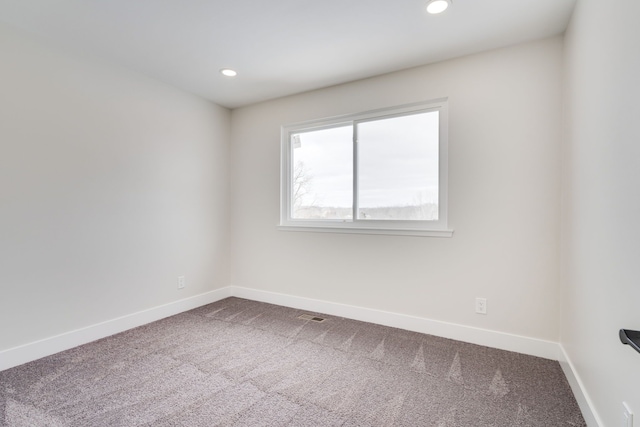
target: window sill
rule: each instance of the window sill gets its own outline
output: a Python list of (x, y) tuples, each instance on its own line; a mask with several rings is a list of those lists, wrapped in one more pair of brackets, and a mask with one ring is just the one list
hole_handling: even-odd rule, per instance
[(278, 225), (277, 229), (281, 231), (306, 232), (336, 233), (349, 234), (387, 235), (411, 236), (428, 237), (452, 238), (454, 230), (436, 230), (414, 229), (377, 228), (351, 227), (310, 226), (308, 225), (301, 226), (295, 225)]

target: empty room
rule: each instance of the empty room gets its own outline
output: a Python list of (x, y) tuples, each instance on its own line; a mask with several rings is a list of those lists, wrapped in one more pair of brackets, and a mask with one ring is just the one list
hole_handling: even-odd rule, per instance
[(241, 0), (0, 0), (0, 426), (233, 426), (344, 427), (369, 426), (640, 427), (640, 80), (640, 3), (632, 0)]

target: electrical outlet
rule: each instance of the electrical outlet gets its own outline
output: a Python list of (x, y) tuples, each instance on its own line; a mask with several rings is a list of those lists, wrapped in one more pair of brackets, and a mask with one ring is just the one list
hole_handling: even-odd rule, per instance
[(626, 402), (623, 402), (623, 427), (633, 427), (633, 413), (630, 409)]
[(185, 276), (179, 276), (178, 279), (178, 283), (177, 288), (180, 289), (181, 289), (185, 288)]
[(476, 298), (475, 311), (479, 314), (487, 314), (487, 299), (485, 298)]

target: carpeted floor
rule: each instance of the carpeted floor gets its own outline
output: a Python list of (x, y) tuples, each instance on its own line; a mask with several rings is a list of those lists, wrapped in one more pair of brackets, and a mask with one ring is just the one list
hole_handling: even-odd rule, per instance
[(235, 298), (228, 299), (33, 362), (0, 373), (0, 425), (16, 427), (53, 426), (277, 426), (308, 427), (403, 426), (466, 427), (483, 426), (586, 426), (558, 362), (331, 316), (321, 323), (297, 318), (303, 311)]

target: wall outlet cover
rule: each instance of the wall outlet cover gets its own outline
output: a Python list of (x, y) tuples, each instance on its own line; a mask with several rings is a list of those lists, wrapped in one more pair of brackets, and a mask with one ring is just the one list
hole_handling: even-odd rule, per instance
[(476, 302), (475, 309), (476, 313), (481, 314), (487, 314), (487, 299), (485, 298), (478, 298), (480, 297), (476, 298)]

